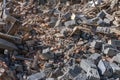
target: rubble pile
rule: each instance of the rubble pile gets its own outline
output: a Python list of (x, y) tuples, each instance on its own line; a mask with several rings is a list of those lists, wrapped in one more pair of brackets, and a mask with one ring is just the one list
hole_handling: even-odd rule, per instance
[(0, 58), (0, 80), (119, 80), (120, 78), (120, 18), (120, 0), (0, 0)]

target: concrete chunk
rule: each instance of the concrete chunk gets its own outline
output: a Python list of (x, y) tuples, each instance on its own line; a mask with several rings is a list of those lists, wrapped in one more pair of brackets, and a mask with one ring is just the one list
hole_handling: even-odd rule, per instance
[(98, 67), (100, 71), (100, 74), (106, 77), (108, 77), (112, 76), (113, 72), (112, 68), (109, 63), (110, 62), (108, 62), (104, 60), (100, 60), (98, 64)]

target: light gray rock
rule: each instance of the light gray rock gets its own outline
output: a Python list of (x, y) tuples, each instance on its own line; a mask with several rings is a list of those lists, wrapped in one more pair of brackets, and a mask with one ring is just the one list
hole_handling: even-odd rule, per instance
[(91, 67), (93, 68), (97, 68), (93, 61), (85, 59), (82, 59), (80, 65), (81, 68), (86, 72), (88, 72)]
[(102, 53), (105, 49), (110, 48), (114, 48), (113, 45), (107, 44), (103, 44), (102, 47)]
[(120, 68), (117, 64), (113, 63), (110, 63), (111, 68), (112, 66), (113, 72), (115, 75), (119, 75), (120, 77)]
[(29, 76), (28, 76), (27, 80), (39, 80), (45, 78), (45, 76), (44, 72), (38, 72), (40, 73), (33, 74)]
[(45, 80), (56, 80), (53, 78), (48, 78)]
[(72, 68), (70, 68), (68, 72), (70, 76), (72, 79), (79, 75), (80, 74), (82, 69), (78, 66), (77, 65), (73, 65), (75, 66), (72, 66)]
[(113, 48), (107, 48), (102, 52), (105, 54), (111, 57), (112, 57), (119, 53), (119, 51)]
[(113, 45), (116, 49), (120, 50), (120, 40), (111, 40), (110, 39), (109, 44)]
[(101, 55), (97, 53), (95, 53), (93, 54), (88, 58), (93, 60), (96, 61)]
[(98, 64), (98, 67), (100, 71), (100, 74), (106, 77), (108, 77), (112, 76), (113, 72), (112, 68), (109, 63), (110, 62), (108, 62), (104, 60), (100, 60)]
[(87, 71), (87, 76), (88, 80), (100, 80), (100, 77), (97, 69), (91, 68), (90, 67), (88, 73)]
[(69, 20), (71, 21), (67, 21), (63, 24), (67, 27), (68, 27), (76, 24), (75, 20)]
[(113, 61), (114, 61), (120, 64), (120, 53), (117, 54), (117, 55), (113, 57)]
[(86, 73), (81, 72), (78, 76), (73, 79), (74, 80), (87, 80), (87, 76)]

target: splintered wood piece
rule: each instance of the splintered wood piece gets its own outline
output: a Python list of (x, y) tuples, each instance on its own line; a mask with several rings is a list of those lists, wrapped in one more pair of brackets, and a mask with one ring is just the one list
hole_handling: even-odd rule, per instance
[(39, 55), (40, 53), (39, 49), (34, 57), (34, 59), (31, 67), (34, 69), (37, 68)]
[(19, 48), (17, 48), (15, 44), (14, 46), (14, 44), (3, 39), (0, 39), (0, 48), (4, 49), (13, 50), (17, 50)]
[(20, 24), (18, 24), (20, 23), (16, 21), (16, 22), (12, 24), (7, 33), (7, 34), (14, 35), (16, 32)]
[(86, 31), (90, 33), (91, 33), (90, 29), (81, 27), (80, 26), (76, 26), (76, 28), (75, 26), (71, 34), (70, 35), (71, 37), (74, 33), (75, 34), (80, 32), (80, 30)]
[(22, 40), (21, 39), (21, 38), (14, 36), (6, 34), (0, 32), (0, 38), (4, 39), (10, 42), (17, 43), (15, 44), (20, 44)]

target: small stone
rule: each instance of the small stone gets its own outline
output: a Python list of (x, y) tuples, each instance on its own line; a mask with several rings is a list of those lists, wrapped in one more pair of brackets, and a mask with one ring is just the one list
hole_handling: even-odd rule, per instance
[(105, 49), (110, 48), (114, 48), (113, 45), (107, 44), (103, 44), (102, 47), (102, 51), (103, 53)]
[(105, 53), (103, 54), (109, 55), (107, 56), (112, 57), (119, 53), (118, 50), (117, 50), (113, 48), (106, 48), (103, 52)]
[(81, 72), (78, 76), (73, 79), (75, 80), (87, 80), (87, 76), (86, 73)]
[(86, 15), (78, 15), (77, 17), (76, 15), (77, 21), (78, 24), (84, 23), (89, 24), (91, 22), (84, 16)]
[(91, 67), (87, 73), (88, 80), (100, 80), (100, 77), (98, 72), (97, 69), (92, 68)]
[(82, 59), (80, 63), (80, 67), (86, 72), (88, 72), (90, 68), (97, 68), (95, 64), (93, 64), (95, 63), (90, 60)]
[(27, 46), (33, 46), (35, 42), (35, 40), (28, 40), (30, 41), (26, 41)]
[(65, 36), (69, 35), (68, 34), (67, 29), (65, 28), (63, 29), (59, 32)]
[(45, 76), (46, 76), (44, 72), (38, 72), (40, 73), (33, 74), (27, 77), (29, 78), (26, 79), (31, 80), (39, 80), (45, 78)]
[(97, 25), (104, 27), (106, 26), (106, 23), (101, 19), (100, 18), (97, 22)]
[(120, 40), (109, 40), (108, 43), (112, 45), (114, 46), (112, 47), (114, 47), (119, 50), (120, 50)]
[(63, 72), (58, 68), (56, 69), (52, 72), (52, 73), (51, 77), (54, 78), (56, 78), (63, 75)]
[(50, 48), (46, 48), (48, 49), (43, 49), (42, 54), (40, 54), (42, 58), (47, 59), (47, 60), (50, 59), (54, 58), (54, 54), (50, 51)]
[(74, 13), (72, 13), (71, 18), (71, 20), (74, 20), (76, 16)]
[(108, 77), (112, 76), (113, 72), (112, 68), (109, 63), (110, 62), (108, 62), (104, 60), (100, 60), (98, 64), (98, 67), (100, 71), (100, 74), (106, 77)]
[(103, 42), (99, 40), (93, 40), (95, 41), (91, 42), (91, 47), (95, 48), (96, 49), (101, 49), (102, 47)]
[(83, 32), (82, 30), (81, 37), (83, 39), (88, 40), (92, 38), (92, 35), (88, 32)]
[(51, 17), (49, 24), (51, 27), (54, 27), (56, 23), (57, 19), (56, 17)]
[(71, 68), (70, 68), (68, 72), (71, 78), (75, 78), (76, 76), (80, 74), (82, 69), (80, 67), (76, 65), (75, 65)]
[(56, 80), (53, 78), (48, 78), (45, 80)]
[(101, 55), (97, 53), (95, 53), (93, 54), (88, 58), (93, 60), (96, 61)]
[(119, 63), (120, 65), (120, 53), (118, 54), (117, 55), (113, 57), (113, 61)]
[(65, 20), (70, 20), (72, 13), (68, 12), (64, 15), (63, 14), (63, 18), (67, 19)]
[(45, 5), (43, 4), (47, 3), (47, 0), (39, 0), (39, 4)]
[(105, 18), (104, 21), (104, 22), (110, 26), (111, 22), (109, 19)]
[(105, 17), (111, 21), (115, 20), (114, 19), (114, 17), (106, 12), (104, 9), (103, 12), (107, 15)]
[(110, 63), (111, 68), (112, 66), (113, 72), (115, 75), (119, 75), (120, 77), (120, 68), (117, 64), (113, 63)]
[(102, 19), (104, 19), (106, 15), (104, 12), (105, 11), (102, 11), (98, 13), (97, 16), (98, 17)]
[(75, 20), (69, 20), (71, 21), (67, 21), (63, 24), (67, 27), (68, 27), (76, 24)]
[(57, 33), (54, 35), (58, 38), (64, 38), (64, 35), (59, 33)]

